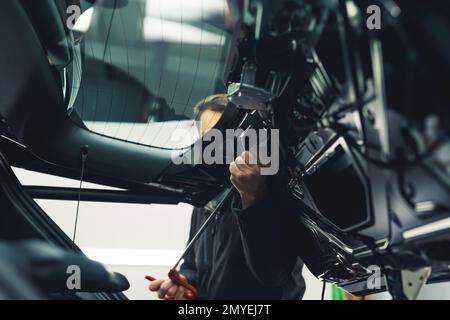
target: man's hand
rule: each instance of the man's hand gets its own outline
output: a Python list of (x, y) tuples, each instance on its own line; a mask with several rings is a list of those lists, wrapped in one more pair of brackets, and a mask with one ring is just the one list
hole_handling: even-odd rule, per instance
[(251, 151), (245, 151), (230, 164), (229, 168), (231, 175), (230, 179), (240, 195), (243, 209), (246, 209), (254, 205), (259, 201), (260, 201), (265, 194), (266, 190), (266, 177), (261, 175), (261, 165), (257, 164), (250, 164), (253, 163), (258, 163), (254, 160), (256, 159)]
[[(185, 288), (175, 283), (169, 278), (163, 279), (151, 281), (149, 286), (149, 290), (153, 292), (157, 292), (159, 299), (168, 300), (186, 300), (184, 297), (185, 292)], [(182, 278), (186, 278), (184, 276), (180, 275)]]

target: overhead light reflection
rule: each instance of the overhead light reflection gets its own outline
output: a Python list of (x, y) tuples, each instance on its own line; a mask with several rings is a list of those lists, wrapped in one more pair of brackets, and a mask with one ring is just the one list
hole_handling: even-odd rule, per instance
[(173, 21), (186, 21), (201, 20), (211, 16), (218, 15), (223, 16), (225, 8), (227, 7), (226, 0), (188, 0), (190, 1), (182, 0), (148, 0), (146, 4), (146, 16), (151, 17), (157, 17), (161, 19)]
[(145, 40), (152, 41), (156, 41), (182, 43), (202, 45), (224, 45), (224, 37), (218, 34), (187, 24), (150, 17), (146, 17), (144, 20), (143, 36)]
[(92, 20), (94, 11), (94, 7), (90, 7), (82, 13), (75, 23), (74, 27), (71, 29), (74, 31), (82, 33), (86, 33), (89, 29), (92, 23)]

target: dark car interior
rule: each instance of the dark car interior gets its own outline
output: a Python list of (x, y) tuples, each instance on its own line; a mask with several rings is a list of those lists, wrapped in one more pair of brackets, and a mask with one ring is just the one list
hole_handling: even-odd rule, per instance
[[(382, 30), (367, 30), (365, 9), (372, 1), (332, 0), (258, 1), (220, 1), (216, 14), (207, 14), (199, 21), (184, 21), (187, 29), (178, 31), (175, 20), (166, 19), (163, 31), (157, 34), (159, 7), (149, 8), (145, 0), (0, 0), (0, 138), (0, 269), (11, 270), (9, 277), (0, 276), (0, 298), (23, 299), (127, 299), (123, 292), (131, 286), (123, 274), (107, 270), (101, 263), (89, 259), (34, 200), (41, 199), (148, 204), (189, 204), (201, 208), (231, 185), (227, 165), (172, 164), (173, 154), (188, 154), (198, 136), (180, 141), (168, 141), (169, 132), (193, 127), (193, 104), (214, 92), (227, 92), (230, 102), (216, 127), (220, 130), (260, 126), (281, 129), (282, 168), (291, 174), (289, 181), (290, 194), (298, 210), (298, 218), (307, 230), (304, 261), (315, 277), (360, 296), (388, 290), (396, 299), (415, 298), (419, 292), (407, 287), (405, 278), (422, 284), (450, 281), (450, 162), (449, 158), (450, 48), (450, 5), (445, 1), (376, 0), (383, 13)], [(118, 188), (114, 190), (21, 185), (11, 167), (72, 179)], [(66, 289), (67, 266), (81, 264), (86, 275), (80, 288)], [(81, 17), (92, 17), (89, 26), (67, 27), (72, 5), (81, 8)], [(371, 264), (381, 266), (383, 286), (377, 289), (367, 287)], [(172, 26), (174, 39), (158, 39), (169, 35)], [(125, 23), (136, 19), (142, 27)], [(163, 60), (174, 70), (162, 68)], [(176, 34), (184, 36), (180, 45)]]

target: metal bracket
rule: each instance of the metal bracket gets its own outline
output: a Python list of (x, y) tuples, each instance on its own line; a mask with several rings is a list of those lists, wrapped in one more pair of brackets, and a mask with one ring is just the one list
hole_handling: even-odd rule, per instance
[(241, 77), (241, 83), (233, 83), (229, 85), (228, 90), (228, 97), (231, 102), (242, 107), (246, 109), (253, 110), (258, 110), (265, 111), (267, 103), (275, 97), (272, 94), (263, 88), (257, 87), (255, 84), (257, 68), (253, 63), (246, 62), (243, 67)]
[(431, 267), (425, 267), (415, 271), (403, 270), (401, 272), (403, 291), (405, 295), (408, 300), (416, 300), (420, 292), (425, 284), (426, 284), (427, 280), (431, 274)]
[(389, 275), (388, 280), (389, 280), (388, 285), (389, 290), (394, 300), (416, 300), (423, 287), (427, 282), (428, 278), (430, 277), (432, 268), (430, 267), (424, 267), (413, 271), (409, 270), (405, 270), (395, 271)]
[(231, 102), (246, 109), (250, 110), (267, 111), (267, 104), (282, 94), (290, 82), (291, 76), (290, 74), (283, 74), (271, 71), (267, 78), (265, 88), (256, 86), (257, 65), (246, 61), (242, 69), (241, 76), (241, 83), (231, 83), (228, 88), (228, 97)]

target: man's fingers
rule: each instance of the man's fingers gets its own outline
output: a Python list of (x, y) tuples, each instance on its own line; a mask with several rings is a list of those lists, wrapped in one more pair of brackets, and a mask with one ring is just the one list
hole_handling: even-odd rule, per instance
[(173, 297), (168, 295), (167, 293), (164, 297), (164, 300), (173, 300)]
[(179, 291), (180, 291), (182, 287), (181, 285), (177, 285), (173, 287), (175, 287), (175, 289), (173, 293), (170, 297), (172, 300), (177, 300), (177, 296), (179, 295)]
[(253, 154), (252, 151), (245, 151), (235, 159), (235, 161), (238, 165), (245, 165), (245, 167), (251, 167), (258, 164), (257, 158), (257, 154)]
[(235, 160), (237, 160), (230, 163), (229, 170), (231, 174), (232, 175), (239, 179), (239, 178), (244, 177), (244, 178), (249, 175), (259, 172), (259, 168), (257, 167), (253, 167), (246, 164), (242, 164), (238, 165), (237, 162), (239, 158), (239, 157)]
[(173, 285), (173, 284), (172, 280), (168, 279), (166, 279), (161, 285), (159, 290), (158, 293), (158, 297), (161, 299), (163, 299), (165, 296), (167, 292)]
[(235, 176), (235, 178), (245, 178), (260, 173), (260, 166), (258, 165), (247, 164), (243, 158), (245, 155), (248, 159), (248, 154), (246, 155), (242, 154), (244, 155), (242, 156), (237, 157), (235, 161), (231, 162), (230, 167), (230, 171), (231, 175)]
[(157, 279), (159, 280), (155, 280), (150, 283), (148, 287), (150, 291), (158, 291), (161, 285), (164, 281), (163, 279)]
[(230, 180), (235, 187), (239, 190), (241, 186), (242, 182), (241, 180), (244, 178), (244, 171), (241, 171), (237, 166), (235, 162), (232, 162), (230, 165), (229, 169), (230, 171)]
[(179, 286), (175, 284), (173, 286), (168, 289), (166, 295), (169, 299), (173, 299), (177, 291)]
[(238, 167), (235, 161), (234, 161), (230, 163), (229, 170), (232, 176), (236, 177), (240, 177), (242, 173), (242, 172)]
[(243, 172), (250, 170), (251, 168), (247, 159), (244, 158), (244, 152), (242, 155), (237, 157), (234, 162), (235, 162), (237, 167), (240, 171), (245, 171)]
[(174, 300), (185, 300), (184, 295), (186, 291), (185, 287), (179, 286), (174, 298)]
[(163, 283), (161, 285), (160, 290), (163, 290), (161, 291), (167, 292), (174, 284), (171, 279), (165, 279)]
[(270, 159), (263, 159), (265, 160), (264, 162), (262, 158), (261, 160), (261, 155), (264, 155), (264, 157), (267, 157), (267, 149), (265, 152), (261, 150), (262, 146), (258, 145), (260, 146), (255, 146), (251, 148), (248, 152), (249, 160), (250, 161), (246, 163), (250, 163), (252, 165), (257, 165), (260, 167), (266, 167), (270, 166)]
[(258, 154), (258, 151), (255, 146), (254, 148), (249, 151), (244, 151), (239, 158), (242, 158), (247, 166), (252, 169), (258, 169), (258, 172), (261, 167), (266, 167), (270, 165), (270, 161), (267, 159), (263, 162), (261, 158)]
[(254, 147), (249, 150), (251, 151), (244, 151), (242, 155), (242, 156), (245, 160), (247, 164), (252, 165), (258, 165), (259, 163), (258, 155), (258, 151), (256, 147)]

